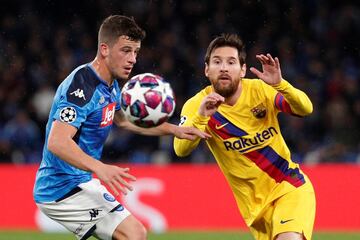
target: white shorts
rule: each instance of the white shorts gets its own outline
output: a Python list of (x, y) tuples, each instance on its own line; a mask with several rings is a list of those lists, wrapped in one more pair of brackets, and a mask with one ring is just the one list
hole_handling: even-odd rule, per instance
[(118, 225), (127, 217), (130, 215), (130, 212), (121, 205), (106, 188), (102, 185), (98, 179), (92, 179), (90, 182), (83, 183), (59, 200), (51, 202), (38, 204), (37, 205), (42, 212), (50, 218), (61, 224), (76, 235), (78, 239), (86, 239), (93, 235), (101, 239), (107, 239), (111, 240), (113, 233)]

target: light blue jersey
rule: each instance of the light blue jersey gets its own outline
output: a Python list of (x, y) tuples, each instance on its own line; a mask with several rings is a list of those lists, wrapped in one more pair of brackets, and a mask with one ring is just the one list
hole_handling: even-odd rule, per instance
[(111, 87), (98, 76), (90, 64), (86, 64), (77, 68), (62, 82), (58, 88), (50, 111), (49, 118), (46, 128), (46, 137), (43, 152), (43, 158), (37, 173), (34, 189), (34, 198), (37, 203), (56, 201), (72, 190), (81, 183), (88, 182), (92, 177), (91, 173), (77, 168), (69, 164), (56, 156), (48, 150), (47, 144), (52, 122), (56, 120), (64, 122), (78, 128), (77, 132), (73, 139), (84, 152), (96, 159), (100, 159), (104, 143), (111, 129), (115, 112), (120, 109), (120, 90), (116, 79)]

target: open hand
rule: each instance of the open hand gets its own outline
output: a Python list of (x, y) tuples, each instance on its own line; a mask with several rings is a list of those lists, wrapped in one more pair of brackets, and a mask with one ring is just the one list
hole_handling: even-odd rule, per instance
[(257, 69), (253, 67), (250, 68), (250, 71), (255, 74), (258, 78), (262, 79), (265, 82), (270, 85), (274, 85), (279, 84), (282, 79), (282, 77), (279, 60), (276, 56), (275, 60), (269, 53), (265, 55), (264, 54), (256, 55), (256, 58), (261, 62), (262, 66), (263, 72), (261, 72)]
[(122, 168), (117, 166), (106, 164), (102, 164), (96, 169), (95, 173), (100, 180), (104, 182), (107, 186), (109, 186), (115, 195), (115, 196), (119, 195), (119, 190), (124, 194), (126, 195), (129, 189), (131, 192), (134, 188), (130, 185), (128, 181), (135, 181), (136, 179), (133, 175), (129, 174), (129, 168)]

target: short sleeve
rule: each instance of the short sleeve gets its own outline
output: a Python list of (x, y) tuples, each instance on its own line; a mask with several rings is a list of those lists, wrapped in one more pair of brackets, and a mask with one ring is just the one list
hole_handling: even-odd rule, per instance
[(55, 113), (53, 117), (55, 119), (59, 121), (67, 123), (77, 128), (79, 128), (86, 119), (89, 113), (89, 106), (88, 104), (81, 107), (75, 104), (68, 101), (67, 101), (65, 96), (61, 96)]

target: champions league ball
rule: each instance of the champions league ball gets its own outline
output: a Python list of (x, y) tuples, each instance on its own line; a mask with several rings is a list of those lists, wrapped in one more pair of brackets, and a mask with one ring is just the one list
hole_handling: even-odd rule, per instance
[(134, 124), (141, 127), (148, 128), (157, 126), (166, 121), (171, 117), (175, 109), (175, 101), (173, 91), (169, 83), (168, 83), (160, 76), (149, 73), (144, 73), (132, 77), (124, 86), (121, 93), (121, 108), (127, 119)]

